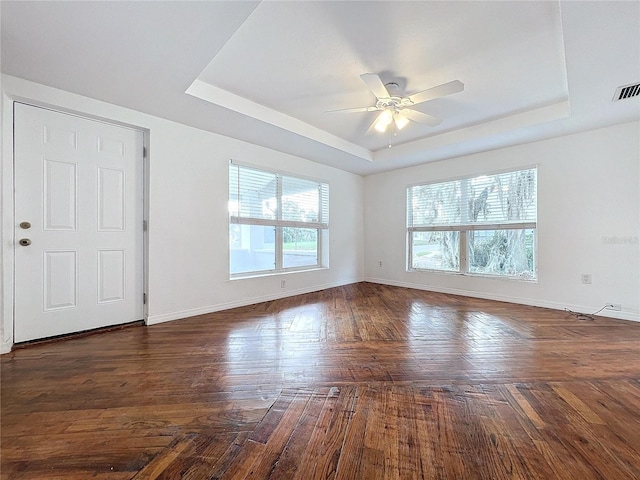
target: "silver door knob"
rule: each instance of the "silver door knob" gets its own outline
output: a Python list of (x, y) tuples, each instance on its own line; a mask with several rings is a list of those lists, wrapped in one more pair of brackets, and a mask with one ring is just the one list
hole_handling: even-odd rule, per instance
[(24, 221), (26, 222), (21, 222), (19, 226), (23, 229), (27, 229), (31, 228), (31, 226), (30, 222), (28, 222)]
[(26, 238), (23, 238), (19, 240), (19, 244), (22, 246), (28, 246), (32, 243), (30, 239)]

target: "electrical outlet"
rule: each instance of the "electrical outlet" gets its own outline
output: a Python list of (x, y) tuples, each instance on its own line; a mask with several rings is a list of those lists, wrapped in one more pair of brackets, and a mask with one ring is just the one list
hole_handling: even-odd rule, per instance
[(286, 286), (286, 280), (281, 280), (281, 288), (285, 288)]
[(592, 282), (592, 275), (590, 274), (581, 274), (581, 283), (584, 284), (591, 284)]
[(622, 310), (622, 306), (619, 304), (608, 303), (604, 309), (616, 311), (620, 311)]
[(382, 267), (383, 265), (382, 261), (380, 260), (378, 263), (378, 267)]

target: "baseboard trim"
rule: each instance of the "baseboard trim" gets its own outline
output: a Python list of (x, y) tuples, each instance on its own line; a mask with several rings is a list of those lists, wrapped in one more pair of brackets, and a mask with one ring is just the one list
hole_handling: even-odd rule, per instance
[[(364, 281), (367, 282), (402, 287), (447, 294), (498, 301), (558, 310), (563, 310), (566, 308), (575, 312), (592, 313), (594, 308), (582, 305), (562, 304), (554, 302), (542, 301), (525, 298), (491, 294), (481, 292), (450, 288), (436, 287), (428, 285), (396, 281), (371, 277), (365, 277)], [(597, 316), (640, 322), (640, 314), (631, 312), (604, 310)]]
[(289, 290), (285, 292), (266, 295), (237, 301), (229, 302), (192, 309), (158, 315), (150, 315), (147, 319), (146, 324), (150, 326), (170, 321), (226, 310), (289, 297), (328, 289), (361, 282), (362, 280), (358, 279), (356, 280), (350, 280), (318, 285), (301, 289)]
[(13, 343), (10, 341), (3, 341), (0, 345), (0, 355), (3, 354), (10, 353), (13, 347)]

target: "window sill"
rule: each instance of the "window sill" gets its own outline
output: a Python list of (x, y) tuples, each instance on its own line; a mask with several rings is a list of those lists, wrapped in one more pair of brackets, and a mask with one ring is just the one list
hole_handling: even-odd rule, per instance
[(294, 268), (281, 271), (271, 271), (263, 273), (259, 272), (255, 272), (251, 273), (234, 275), (229, 277), (228, 281), (244, 280), (249, 279), (262, 278), (275, 277), (295, 273), (313, 272), (315, 271), (328, 270), (330, 267), (316, 266), (309, 267)]
[(496, 275), (466, 272), (459, 272), (425, 269), (407, 269), (407, 273), (425, 273), (441, 275), (449, 275), (484, 279), (495, 280), (517, 281), (520, 282), (538, 284), (538, 277), (530, 278), (518, 276)]

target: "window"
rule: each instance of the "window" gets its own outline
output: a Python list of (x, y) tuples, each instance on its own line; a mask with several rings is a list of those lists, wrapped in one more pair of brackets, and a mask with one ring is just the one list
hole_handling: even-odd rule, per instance
[(445, 182), (412, 186), (407, 189), (408, 270), (430, 270), (536, 279), (535, 255), (537, 204), (536, 196), (537, 168), (528, 169), (461, 179)]
[(266, 274), (299, 269), (305, 269), (322, 266), (322, 254), (328, 231), (328, 184), (239, 165), (231, 163), (229, 172), (230, 252), (230, 276), (243, 276), (257, 274)]

